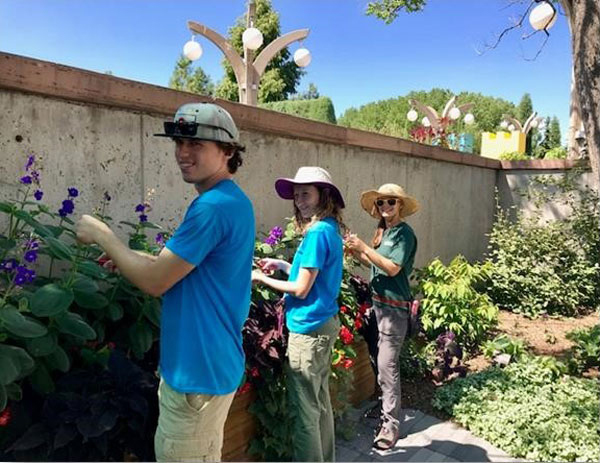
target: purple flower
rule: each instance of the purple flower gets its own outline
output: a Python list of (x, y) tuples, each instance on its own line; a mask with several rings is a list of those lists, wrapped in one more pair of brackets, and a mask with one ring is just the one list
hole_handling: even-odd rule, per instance
[(78, 196), (79, 194), (78, 190), (76, 188), (72, 187), (68, 188), (68, 194), (70, 198), (74, 198)]
[(108, 202), (110, 202), (112, 198), (111, 197), (107, 191), (105, 191), (104, 194), (104, 200)]
[(24, 259), (28, 262), (32, 263), (36, 261), (38, 256), (36, 250), (28, 250), (24, 255)]
[(19, 286), (21, 286), (27, 282), (27, 278), (25, 274), (20, 273), (18, 274), (17, 274), (14, 280), (14, 283)]
[(26, 250), (33, 249), (37, 249), (39, 248), (39, 244), (38, 243), (35, 239), (30, 239), (32, 240), (27, 240), (24, 245), (24, 249)]
[(74, 209), (74, 204), (72, 200), (68, 199), (62, 202), (62, 209), (68, 214), (69, 214), (73, 213)]
[(34, 280), (36, 276), (35, 271), (31, 270), (24, 266), (19, 265), (16, 269), (17, 273), (14, 280), (15, 284), (20, 286), (26, 283), (30, 283)]
[(264, 243), (269, 245), (272, 246), (276, 245), (278, 241), (277, 240), (277, 239), (271, 236), (268, 236), (264, 241)]
[(155, 238), (155, 242), (160, 245), (164, 243), (164, 239), (165, 239), (164, 235), (162, 232), (158, 232)]
[(0, 263), (0, 270), (8, 271), (12, 271), (16, 268), (18, 264), (17, 260), (13, 258), (14, 259), (10, 259), (4, 260)]
[(28, 185), (32, 183), (32, 177), (28, 175), (24, 176), (20, 179), (20, 183)]
[(35, 199), (39, 201), (41, 200), (43, 196), (43, 192), (40, 190), (36, 190), (34, 194)]
[(144, 212), (146, 206), (143, 204), (138, 204), (135, 208), (135, 212)]
[(66, 217), (68, 214), (65, 210), (61, 208), (61, 209), (58, 210), (59, 215), (62, 217)]
[(148, 218), (148, 216), (144, 214), (143, 214), (139, 216), (139, 221), (142, 222), (147, 222)]
[(283, 231), (281, 227), (277, 226), (276, 226), (272, 228), (270, 232), (270, 236), (274, 237), (276, 239), (280, 239), (283, 235)]
[(38, 171), (34, 170), (32, 171), (31, 172), (31, 176), (34, 183), (39, 185), (40, 179), (40, 175)]
[(30, 155), (25, 166), (25, 170), (28, 171), (33, 165), (35, 161), (35, 155)]

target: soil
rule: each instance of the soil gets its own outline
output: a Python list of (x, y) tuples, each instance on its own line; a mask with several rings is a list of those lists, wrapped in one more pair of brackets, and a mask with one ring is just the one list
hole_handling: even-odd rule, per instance
[[(599, 317), (596, 312), (568, 318), (542, 317), (535, 319), (531, 319), (522, 315), (502, 310), (499, 314), (499, 324), (492, 337), (503, 333), (513, 338), (519, 339), (525, 342), (530, 353), (537, 355), (550, 355), (562, 360), (566, 357), (573, 343), (566, 339), (565, 335), (575, 329), (587, 328), (599, 323)], [(437, 387), (431, 378), (424, 378), (414, 381), (402, 381), (402, 408), (414, 408), (442, 419), (448, 419), (448, 416), (433, 408), (431, 402)], [(480, 371), (490, 366), (492, 362), (482, 355), (477, 355), (465, 361), (469, 373)], [(588, 372), (586, 376), (598, 376), (598, 371)]]

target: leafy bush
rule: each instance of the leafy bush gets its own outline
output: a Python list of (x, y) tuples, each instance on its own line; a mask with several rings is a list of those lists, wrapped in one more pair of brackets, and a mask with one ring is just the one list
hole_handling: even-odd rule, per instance
[(598, 444), (597, 425), (599, 403), (597, 382), (593, 380), (563, 376), (564, 367), (553, 358), (524, 357), (522, 361), (509, 365), (505, 368), (493, 367), (482, 372), (458, 379), (438, 390), (433, 402), (435, 407), (448, 413), (460, 424), (515, 457), (536, 461), (597, 461), (600, 457), (600, 448)]
[(426, 337), (430, 340), (436, 339), (439, 335), (448, 331), (455, 333), (457, 345), (470, 348), (478, 345), (484, 338), (488, 330), (496, 325), (498, 311), (487, 295), (480, 293), (478, 289), (487, 277), (490, 265), (469, 264), (464, 257), (459, 255), (453, 259), (447, 267), (438, 259), (433, 260), (429, 265), (417, 271), (418, 291), (423, 295), (422, 306), (422, 324)]
[(567, 157), (567, 149), (561, 146), (557, 146), (547, 151), (544, 156), (544, 159), (566, 159)]
[[(600, 218), (597, 194), (591, 189), (578, 187), (575, 183), (579, 173), (574, 172), (559, 180), (549, 177), (539, 177), (524, 195), (528, 196), (539, 209), (529, 218), (518, 213), (514, 221), (510, 220), (508, 212), (499, 209), (490, 238), (490, 248), (489, 257), (493, 262), (488, 286), (489, 294), (498, 306), (534, 317), (542, 313), (565, 315), (575, 315), (581, 307), (597, 307), (600, 302)], [(539, 210), (544, 204), (561, 203), (571, 208), (571, 213), (567, 218), (548, 222), (541, 221)]]
[(517, 151), (513, 152), (505, 152), (500, 155), (500, 160), (513, 161), (529, 160), (532, 158), (525, 153), (515, 152)]
[(487, 340), (482, 346), (482, 351), (485, 356), (489, 358), (492, 358), (500, 354), (509, 354), (514, 359), (520, 358), (526, 351), (525, 343), (521, 340), (512, 338), (505, 334), (500, 334), (492, 340)]
[(572, 372), (579, 373), (593, 367), (600, 367), (600, 324), (589, 328), (576, 330), (567, 333), (566, 338), (574, 342), (574, 346), (572, 347), (569, 362)]
[(260, 104), (260, 107), (297, 116), (324, 122), (335, 124), (336, 120), (334, 106), (332, 100), (327, 97), (320, 97), (315, 99), (299, 100), (290, 100), (265, 103)]

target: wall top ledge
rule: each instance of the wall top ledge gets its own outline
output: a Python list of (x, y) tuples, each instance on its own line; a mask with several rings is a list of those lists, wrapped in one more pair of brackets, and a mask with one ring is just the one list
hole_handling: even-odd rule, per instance
[(225, 107), (233, 116), (241, 129), (270, 133), (286, 137), (353, 146), (376, 151), (389, 151), (411, 157), (426, 158), (444, 162), (498, 170), (533, 169), (560, 169), (571, 168), (572, 161), (529, 161), (507, 162), (459, 152), (439, 147), (426, 145), (390, 136), (324, 123), (219, 99), (178, 91), (171, 89), (59, 64), (11, 54), (0, 52), (0, 89), (29, 93), (84, 103), (117, 107), (123, 109), (151, 113), (168, 117), (183, 103), (194, 101), (213, 101)]

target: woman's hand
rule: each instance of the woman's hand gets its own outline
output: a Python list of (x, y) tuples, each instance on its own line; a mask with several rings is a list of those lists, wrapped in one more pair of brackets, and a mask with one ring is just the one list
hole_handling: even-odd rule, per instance
[(260, 270), (257, 269), (252, 271), (251, 280), (253, 284), (258, 283), (262, 283), (264, 280), (265, 274)]
[(265, 258), (258, 260), (257, 264), (264, 273), (270, 274), (277, 270), (281, 270), (285, 272), (285, 273), (289, 273), (290, 264), (282, 259)]
[(348, 234), (345, 239), (345, 244), (350, 250), (355, 251), (359, 253), (365, 252), (367, 245), (355, 234)]

